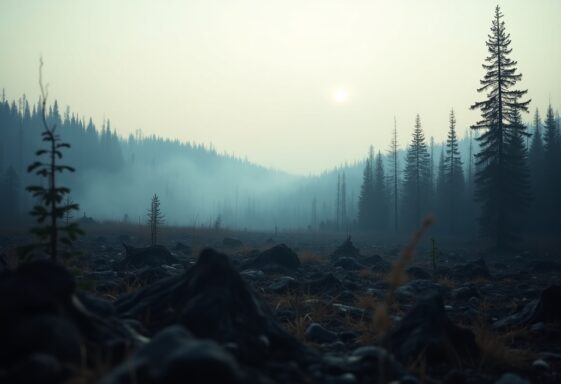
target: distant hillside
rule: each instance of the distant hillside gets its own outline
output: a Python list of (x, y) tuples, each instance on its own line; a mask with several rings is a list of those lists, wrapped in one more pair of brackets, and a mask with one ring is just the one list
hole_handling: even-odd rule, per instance
[[(64, 153), (64, 161), (77, 169), (77, 173), (63, 176), (62, 181), (72, 189), (72, 200), (80, 204), (83, 214), (99, 219), (124, 220), (143, 223), (151, 196), (155, 193), (159, 195), (167, 222), (171, 224), (212, 226), (220, 222), (221, 226), (254, 229), (295, 228), (307, 228), (311, 225), (329, 227), (335, 219), (338, 175), (345, 174), (346, 186), (347, 217), (350, 223), (355, 221), (364, 165), (364, 160), (338, 167), (318, 175), (298, 176), (260, 166), (239, 158), (219, 153), (212, 147), (151, 136), (132, 135), (125, 139), (118, 136), (107, 119), (99, 129), (91, 120), (86, 121), (67, 109), (62, 115), (56, 102), (49, 108), (48, 120), (72, 147)], [(41, 147), (40, 134), (42, 127), (37, 105), (30, 105), (24, 97), (18, 104), (4, 100), (0, 102), (0, 173), (4, 174), (11, 166), (19, 177), (17, 210), (24, 219), (32, 204), (30, 195), (24, 191), (25, 186), (37, 182), (25, 169), (34, 159), (34, 152)], [(465, 139), (460, 144), (466, 169), (469, 142)], [(442, 145), (435, 144), (435, 173)], [(400, 168), (404, 166), (405, 148), (399, 151)], [(382, 144), (381, 151), (387, 165), (387, 146)]]

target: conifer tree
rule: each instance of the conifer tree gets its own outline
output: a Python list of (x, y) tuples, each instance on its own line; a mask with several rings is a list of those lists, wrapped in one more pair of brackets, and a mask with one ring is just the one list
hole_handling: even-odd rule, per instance
[(449, 122), (449, 130), (446, 145), (446, 153), (444, 167), (444, 186), (446, 195), (447, 207), (447, 218), (446, 223), (450, 233), (454, 234), (457, 227), (457, 221), (459, 214), (459, 210), (463, 205), (463, 196), (465, 185), (463, 170), (463, 165), (460, 156), (456, 131), (456, 120), (453, 108), (450, 113)]
[(487, 98), (472, 105), (471, 109), (480, 109), (482, 119), (470, 128), (483, 131), (482, 135), (477, 139), (480, 144), (480, 151), (476, 155), (476, 164), (479, 168), (476, 177), (476, 199), (482, 206), (482, 214), (479, 220), (483, 234), (494, 238), (497, 248), (504, 248), (509, 246), (514, 230), (513, 223), (509, 222), (509, 212), (519, 209), (526, 201), (516, 201), (504, 198), (508, 195), (515, 196), (511, 190), (516, 187), (513, 180), (507, 180), (506, 174), (507, 170), (517, 164), (517, 160), (505, 157), (505, 145), (509, 137), (521, 137), (514, 132), (519, 130), (522, 135), (525, 127), (517, 122), (519, 111), (527, 112), (530, 100), (524, 101), (519, 100), (528, 92), (524, 90), (517, 90), (513, 88), (523, 75), (517, 73), (516, 62), (509, 57), (512, 51), (509, 47), (511, 42), (510, 35), (506, 33), (503, 15), (497, 5), (491, 28), (491, 33), (486, 43), (489, 54), (483, 67), (486, 71), (484, 78), (480, 81), (481, 85), (477, 92), (486, 92)]
[(549, 105), (544, 123), (544, 138), (543, 136), (545, 166), (544, 167), (545, 174), (543, 187), (544, 187), (544, 226), (552, 233), (559, 233), (561, 226), (559, 216), (561, 213), (561, 203), (559, 197), (561, 193), (560, 169), (561, 165), (561, 151), (559, 134), (552, 107)]
[(63, 205), (64, 197), (70, 193), (70, 189), (66, 187), (60, 187), (56, 175), (65, 171), (74, 172), (74, 168), (67, 165), (62, 165), (57, 161), (62, 158), (62, 149), (70, 148), (70, 144), (63, 142), (56, 130), (56, 125), (51, 126), (47, 123), (46, 110), (47, 92), (42, 83), (42, 59), (39, 70), (39, 83), (41, 91), (41, 119), (44, 130), (42, 134), (42, 141), (47, 144), (47, 148), (36, 151), (36, 157), (47, 156), (47, 161), (35, 161), (28, 168), (28, 172), (32, 172), (39, 176), (47, 179), (49, 185), (45, 187), (39, 185), (26, 187), (39, 202), (31, 211), (31, 215), (36, 217), (37, 222), (41, 224), (48, 220), (47, 224), (33, 228), (31, 232), (41, 240), (37, 246), (43, 246), (54, 262), (58, 259), (59, 242), (67, 246), (71, 246), (74, 240), (83, 233), (75, 222), (61, 226), (60, 221), (68, 211), (79, 210), (78, 204)]
[(528, 207), (532, 199), (530, 176), (528, 165), (528, 152), (525, 144), (525, 140), (528, 135), (525, 131), (526, 127), (523, 125), (519, 111), (515, 117), (514, 123), (522, 127), (516, 130), (508, 131), (505, 143), (505, 184), (509, 186), (509, 192), (503, 197), (507, 206), (513, 207), (506, 212), (506, 220), (508, 233), (511, 241), (528, 228)]
[(399, 203), (399, 191), (398, 187), (400, 182), (399, 177), (398, 143), (397, 140), (397, 128), (396, 119), (394, 116), (394, 127), (390, 146), (389, 155), (389, 173), (390, 171), (389, 181), (391, 185), (390, 189), (391, 191), (392, 200), (393, 220), (394, 232), (398, 233), (399, 223), (398, 209)]
[(148, 218), (148, 224), (150, 231), (150, 236), (151, 245), (153, 246), (157, 244), (157, 239), (160, 226), (164, 224), (165, 220), (163, 213), (161, 211), (159, 197), (155, 194), (154, 194), (151, 201), (150, 207), (147, 214)]
[(343, 172), (341, 176), (341, 184), (340, 203), (341, 209), (340, 228), (341, 228), (345, 230), (347, 229), (347, 207), (346, 186), (346, 181), (345, 172)]
[(417, 114), (411, 143), (407, 151), (406, 164), (404, 176), (403, 199), (403, 216), (411, 227), (418, 225), (423, 214), (427, 213), (430, 183), (430, 158), (421, 124), (420, 116)]
[(446, 228), (446, 223), (440, 218), (446, 217), (447, 213), (447, 203), (448, 199), (445, 184), (446, 186), (445, 163), (445, 153), (443, 147), (440, 152), (439, 159), (436, 182), (436, 195), (437, 199), (436, 203), (435, 208), (437, 212), (437, 225), (441, 228)]
[(382, 157), (381, 153), (379, 151), (376, 157), (376, 162), (374, 171), (373, 194), (372, 192), (373, 200), (373, 213), (375, 216), (374, 222), (376, 230), (385, 230), (387, 227), (388, 210), (387, 197), (387, 193), (385, 181), (385, 175)]
[(538, 109), (536, 108), (533, 121), (534, 129), (532, 136), (528, 157), (528, 160), (532, 190), (535, 198), (533, 202), (533, 206), (531, 212), (531, 222), (534, 230), (543, 230), (543, 226), (545, 203), (544, 186), (545, 170), (546, 165), (545, 163), (544, 150), (541, 129), (541, 121)]
[(336, 205), (335, 229), (338, 230), (340, 229), (341, 209), (341, 176), (339, 172), (337, 175), (337, 184)]
[(368, 230), (373, 228), (373, 199), (374, 185), (373, 168), (372, 160), (373, 162), (372, 150), (366, 160), (366, 161), (363, 173), (363, 179), (360, 192), (358, 206), (358, 219), (359, 227), (364, 230)]
[(544, 125), (544, 134), (543, 141), (546, 158), (548, 162), (554, 161), (557, 154), (558, 137), (557, 126), (554, 115), (553, 108), (549, 104)]

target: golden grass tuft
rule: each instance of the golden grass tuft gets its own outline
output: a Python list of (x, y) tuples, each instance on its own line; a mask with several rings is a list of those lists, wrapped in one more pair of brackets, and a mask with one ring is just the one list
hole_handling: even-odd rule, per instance
[[(394, 299), (396, 289), (407, 281), (408, 277), (405, 270), (412, 261), (414, 257), (416, 248), (422, 237), (433, 221), (430, 216), (423, 220), (423, 222), (410, 241), (403, 250), (400, 256), (393, 264), (391, 269), (384, 279), (390, 284), (384, 301), (379, 301), (376, 297), (369, 295), (361, 295), (356, 298), (355, 306), (372, 312), (372, 318), (366, 317), (359, 319), (354, 319), (349, 316), (347, 318), (347, 323), (350, 328), (359, 333), (359, 337), (358, 342), (362, 344), (370, 344), (377, 343), (384, 339), (391, 328), (393, 321), (390, 313), (396, 313), (400, 311), (398, 306)], [(383, 275), (368, 269), (364, 269), (358, 272), (358, 276), (366, 279), (379, 280)]]
[(450, 277), (448, 276), (442, 276), (438, 278), (437, 282), (444, 287), (446, 287), (452, 289), (456, 288), (457, 286), (457, 282)]
[(294, 321), (289, 321), (286, 325), (286, 330), (296, 338), (301, 341), (305, 341), (305, 332), (309, 325), (313, 322), (310, 316), (304, 315), (305, 316), (300, 316), (293, 320)]
[(527, 328), (522, 328), (513, 330), (500, 334), (493, 330), (489, 324), (482, 320), (478, 320), (474, 324), (472, 328), (476, 338), (476, 342), (479, 348), (481, 353), (479, 362), (480, 368), (499, 371), (513, 370), (517, 371), (529, 369), (533, 360), (535, 359), (535, 355), (530, 351), (510, 347), (515, 339), (520, 338), (529, 337), (529, 332)]
[(283, 324), (286, 330), (295, 337), (301, 341), (305, 341), (305, 331), (310, 324), (314, 322), (322, 323), (327, 319), (331, 318), (337, 313), (332, 305), (334, 301), (325, 301), (316, 296), (296, 291), (291, 291), (279, 297), (274, 297), (270, 298), (274, 304), (273, 306), (275, 310), (289, 310), (294, 311), (296, 315), (294, 319)]
[(309, 250), (304, 250), (298, 254), (301, 263), (309, 265), (310, 264), (321, 264), (326, 262), (325, 258), (313, 251)]
[(395, 292), (397, 288), (406, 282), (408, 278), (406, 271), (408, 265), (412, 262), (415, 255), (416, 248), (421, 239), (424, 234), (432, 224), (433, 220), (431, 216), (427, 216), (423, 221), (421, 225), (415, 232), (412, 238), (403, 250), (399, 258), (393, 264), (386, 278), (389, 285), (386, 300), (377, 307), (374, 317), (374, 321), (380, 333), (385, 335), (390, 330), (392, 323), (390, 315), (392, 310), (396, 310), (395, 305)]
[(367, 310), (373, 311), (378, 307), (380, 303), (379, 299), (372, 295), (366, 294), (362, 294), (364, 295), (357, 295), (355, 301), (354, 305), (355, 307)]

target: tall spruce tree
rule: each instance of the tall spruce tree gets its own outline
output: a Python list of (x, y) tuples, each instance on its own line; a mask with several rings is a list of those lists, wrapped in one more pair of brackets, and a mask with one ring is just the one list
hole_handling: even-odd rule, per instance
[(561, 203), (559, 197), (561, 193), (561, 183), (559, 179), (560, 172), (559, 168), (561, 164), (561, 153), (559, 133), (556, 121), (554, 115), (553, 108), (549, 104), (544, 124), (544, 138), (543, 136), (545, 166), (544, 167), (545, 174), (543, 186), (544, 188), (544, 203), (545, 209), (543, 222), (549, 233), (558, 233), (561, 228), (560, 220), (561, 210)]
[(358, 220), (359, 228), (363, 230), (372, 230), (374, 221), (373, 210), (374, 177), (373, 174), (373, 151), (371, 147), (369, 155), (366, 160), (365, 167), (363, 173), (363, 180), (361, 186), (358, 204)]
[(336, 212), (335, 225), (335, 229), (338, 230), (340, 229), (341, 207), (341, 176), (339, 172), (337, 175), (337, 184), (336, 205)]
[(407, 152), (403, 191), (403, 204), (402, 215), (407, 224), (411, 227), (417, 226), (420, 222), (422, 214), (427, 214), (430, 183), (430, 158), (421, 124), (420, 116), (417, 114), (411, 143)]
[[(438, 228), (446, 229), (446, 221), (441, 219), (447, 217), (447, 207), (448, 209), (447, 200), (446, 180), (445, 169), (445, 151), (443, 147), (440, 152), (439, 159), (436, 181), (436, 198), (435, 207), (437, 214), (437, 222)], [(445, 232), (445, 229), (440, 232)]]
[(503, 197), (508, 207), (513, 207), (506, 212), (506, 223), (508, 223), (510, 232), (510, 241), (528, 228), (528, 208), (532, 199), (530, 176), (528, 165), (528, 153), (525, 141), (528, 135), (522, 122), (520, 112), (516, 112), (514, 123), (520, 126), (520, 128), (512, 131), (507, 131), (507, 135), (505, 143), (505, 184), (509, 186), (509, 192)]
[(347, 208), (346, 185), (346, 181), (345, 172), (343, 172), (341, 176), (341, 184), (340, 203), (341, 209), (340, 228), (345, 230), (349, 229), (347, 227)]
[[(527, 112), (530, 100), (524, 101), (520, 100), (528, 91), (512, 89), (523, 75), (517, 73), (516, 62), (510, 58), (510, 35), (506, 33), (503, 15), (497, 5), (491, 28), (491, 33), (486, 43), (489, 54), (483, 67), (486, 73), (477, 92), (486, 92), (487, 98), (472, 105), (471, 109), (481, 109), (482, 119), (470, 127), (476, 130), (484, 130), (478, 140), (480, 144), (480, 152), (476, 154), (476, 164), (479, 168), (476, 177), (476, 199), (482, 206), (482, 213), (479, 220), (483, 234), (494, 238), (497, 248), (507, 248), (515, 234), (515, 224), (509, 221), (509, 213), (520, 209), (526, 202), (522, 196), (511, 192), (517, 185), (505, 175), (507, 170), (518, 164), (517, 159), (505, 156), (505, 145), (509, 137), (520, 137), (515, 131), (523, 132), (525, 127), (517, 122), (520, 111)], [(516, 195), (521, 201), (513, 201)], [(506, 199), (507, 194), (513, 197)]]
[(446, 214), (446, 223), (450, 233), (455, 235), (457, 227), (457, 219), (462, 216), (459, 210), (463, 205), (463, 197), (465, 185), (463, 170), (463, 166), (460, 155), (456, 131), (456, 120), (453, 108), (450, 113), (449, 122), (449, 130), (446, 145), (446, 152), (444, 168), (444, 187), (447, 195), (446, 198), (447, 205)]
[(399, 190), (398, 188), (400, 183), (399, 176), (399, 162), (398, 155), (397, 126), (396, 119), (394, 116), (394, 128), (392, 134), (392, 138), (389, 152), (388, 156), (389, 160), (389, 182), (390, 186), (389, 190), (392, 198), (391, 205), (392, 203), (392, 211), (394, 232), (398, 233), (399, 223), (398, 209), (399, 203)]
[(533, 123), (534, 128), (533, 132), (528, 156), (528, 160), (532, 190), (535, 199), (534, 199), (530, 217), (532, 228), (536, 231), (541, 231), (545, 228), (543, 226), (545, 203), (544, 189), (545, 165), (544, 149), (541, 131), (541, 120), (538, 109), (536, 107)]
[(378, 230), (384, 230), (387, 228), (388, 208), (388, 203), (386, 186), (385, 181), (385, 175), (382, 156), (380, 152), (378, 152), (373, 173), (374, 173), (373, 194), (373, 209), (375, 217), (374, 227)]

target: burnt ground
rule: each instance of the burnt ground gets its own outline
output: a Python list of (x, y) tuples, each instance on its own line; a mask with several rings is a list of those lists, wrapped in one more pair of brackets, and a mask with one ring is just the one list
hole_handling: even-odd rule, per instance
[[(429, 233), (417, 244), (415, 256), (400, 269), (398, 262), (408, 238), (358, 235), (347, 241), (345, 234), (237, 232), (172, 228), (163, 231), (160, 247), (143, 248), (147, 238), (142, 227), (102, 224), (87, 228), (88, 234), (75, 245), (81, 253), (64, 262), (64, 267), (19, 258), (13, 248), (31, 241), (25, 233), (5, 235), (0, 240), (2, 259), (0, 288), (0, 382), (139, 383), (224, 382), (367, 383), (374, 382), (519, 383), (561, 383), (561, 249), (541, 241), (520, 245), (520, 251), (494, 252), (479, 241), (437, 238), (435, 261)], [(42, 259), (41, 253), (35, 253), (31, 259)]]

